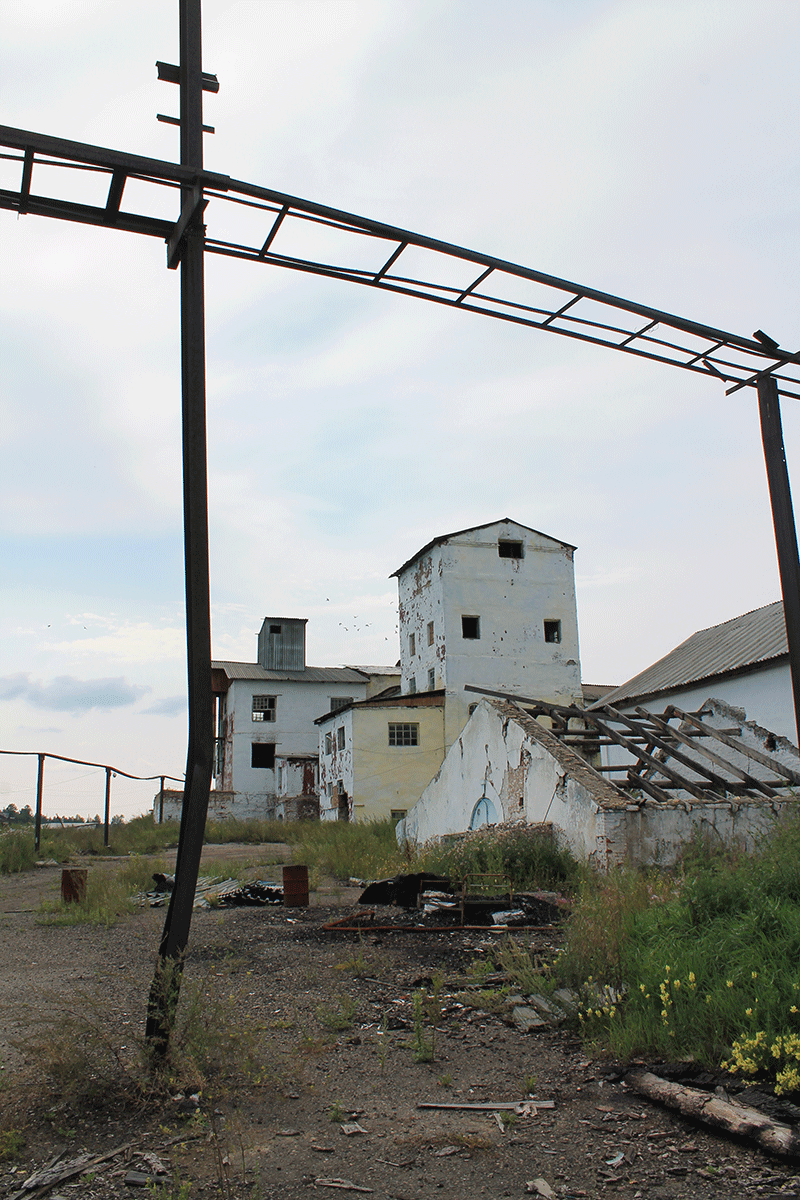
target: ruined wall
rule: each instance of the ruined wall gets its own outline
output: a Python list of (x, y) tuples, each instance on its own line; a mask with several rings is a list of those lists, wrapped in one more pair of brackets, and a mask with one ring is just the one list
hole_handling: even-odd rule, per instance
[[(274, 800), (263, 796), (212, 790), (210, 794), (207, 820), (211, 821), (231, 819), (244, 820), (265, 820), (274, 818)], [(166, 790), (156, 795), (153, 808), (154, 821), (180, 821), (184, 792), (175, 790)]]
[(340, 798), (343, 791), (348, 799), (348, 819), (353, 819), (353, 709), (349, 708), (332, 715), (318, 727), (320, 814), (322, 820), (338, 820), (340, 815)]
[(561, 761), (553, 754), (558, 741), (512, 706), (483, 699), (462, 734), (451, 747), (442, 766), (398, 830), (398, 837), (419, 845), (448, 833), (458, 833), (487, 824), (551, 822), (561, 840), (581, 859), (596, 858), (601, 831), (600, 800), (611, 800), (617, 795), (566, 747)]
[[(318, 750), (318, 733), (313, 721), (329, 709), (331, 696), (362, 698), (366, 690), (366, 682), (312, 682), (300, 680), (237, 680), (232, 683), (227, 694), (226, 719), (226, 736), (230, 743), (231, 773), (224, 777), (235, 792), (257, 794), (274, 799), (278, 795), (277, 773), (274, 768), (252, 767), (251, 747), (254, 742), (274, 743), (276, 758), (300, 755), (315, 755)], [(274, 695), (276, 699), (275, 722), (253, 722), (252, 717), (252, 699), (253, 695)]]

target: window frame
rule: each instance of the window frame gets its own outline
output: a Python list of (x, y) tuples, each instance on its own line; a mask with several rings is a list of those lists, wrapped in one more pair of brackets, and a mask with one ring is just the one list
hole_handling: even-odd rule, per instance
[(543, 619), (543, 625), (544, 639), (547, 644), (560, 644), (562, 640), (562, 623), (560, 619)]
[[(479, 615), (461, 614), (462, 632), (462, 640), (481, 640), (481, 620)], [(467, 628), (474, 628), (475, 632), (471, 633), (467, 632)], [(474, 621), (474, 626), (466, 624)]]
[[(272, 742), (254, 742), (251, 743), (251, 769), (264, 770), (275, 770), (276, 743)], [(271, 763), (255, 763), (254, 760), (257, 756), (257, 751), (263, 749), (265, 752), (271, 748), (271, 755), (267, 753), (267, 757), (271, 757)]]
[[(277, 695), (272, 695), (254, 694), (251, 699), (251, 721), (258, 723), (275, 723), (276, 719), (277, 703)], [(256, 708), (255, 706), (257, 701), (263, 701), (267, 702), (266, 708)]]
[(393, 748), (410, 748), (419, 746), (419, 723), (405, 722), (388, 722), (388, 745)]

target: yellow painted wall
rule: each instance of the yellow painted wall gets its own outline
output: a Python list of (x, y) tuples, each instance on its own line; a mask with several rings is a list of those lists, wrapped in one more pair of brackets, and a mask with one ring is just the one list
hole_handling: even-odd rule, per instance
[[(444, 758), (444, 725), (443, 706), (405, 706), (353, 708), (353, 783), (354, 821), (389, 818), (393, 809), (411, 809), (438, 770)], [(419, 746), (390, 747), (388, 743), (388, 723), (413, 723), (418, 725)]]

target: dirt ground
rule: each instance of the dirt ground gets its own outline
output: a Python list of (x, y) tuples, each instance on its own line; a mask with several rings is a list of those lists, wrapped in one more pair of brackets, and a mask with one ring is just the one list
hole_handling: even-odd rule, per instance
[[(223, 995), (234, 1044), (253, 1045), (261, 1076), (193, 1100), (190, 1090), (125, 1106), (109, 1089), (91, 1105), (77, 1110), (67, 1102), (65, 1086), (42, 1095), (33, 1084), (21, 1103), (18, 1082), (42, 1049), (41, 1029), (72, 1029), (77, 1043), (97, 1024), (123, 1056), (125, 1041), (140, 1036), (164, 909), (145, 909), (112, 928), (43, 925), (37, 911), (42, 898), (57, 895), (61, 871), (54, 867), (0, 880), (0, 1154), (4, 1129), (25, 1135), (18, 1157), (0, 1164), (0, 1196), (48, 1196), (92, 1200), (137, 1195), (128, 1173), (137, 1170), (140, 1184), (164, 1165), (163, 1197), (222, 1196), (227, 1200), (371, 1195), (402, 1200), (434, 1194), (465, 1200), (494, 1196), (690, 1198), (800, 1195), (800, 1165), (772, 1160), (756, 1149), (727, 1140), (643, 1100), (628, 1089), (615, 1065), (590, 1059), (574, 1034), (563, 1029), (522, 1034), (501, 1014), (468, 1004), (463, 986), (475, 961), (492, 961), (502, 935), (489, 930), (340, 932), (322, 926), (351, 912), (359, 891), (331, 884), (312, 894), (309, 908), (269, 907), (195, 912), (183, 988)], [(206, 851), (206, 865), (240, 856), (255, 877), (279, 881), (283, 848), (223, 847)], [(439, 977), (445, 981), (422, 1026), (426, 1038), (435, 1026), (434, 1061), (416, 1062), (413, 993), (432, 990)], [(60, 1167), (85, 1152), (91, 1157), (83, 1175), (39, 1188), (22, 1184), (59, 1154)], [(524, 1100), (529, 1092), (554, 1106), (512, 1115), (505, 1125), (493, 1109), (419, 1108), (419, 1104), (487, 1104)], [(557, 943), (558, 931), (521, 931), (516, 939), (541, 954)]]

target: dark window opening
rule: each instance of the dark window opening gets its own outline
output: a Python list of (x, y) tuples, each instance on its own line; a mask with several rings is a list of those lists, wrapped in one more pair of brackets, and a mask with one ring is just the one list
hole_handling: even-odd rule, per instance
[(544, 620), (544, 638), (546, 643), (561, 643), (561, 620)]
[(429, 668), (428, 673), (428, 689), (431, 691), (435, 690), (435, 668)]
[(462, 639), (476, 640), (480, 639), (480, 618), (477, 616), (462, 616)]
[(478, 702), (470, 704), (468, 708), (468, 715), (471, 717), (476, 710), (478, 706)]
[(254, 742), (251, 746), (251, 767), (273, 769), (275, 764), (275, 743), (266, 743)]
[(523, 558), (523, 544), (521, 541), (501, 540), (498, 543), (498, 551), (499, 557), (514, 559), (519, 559)]
[(337, 730), (337, 745), (338, 749), (343, 750), (345, 746), (345, 731), (344, 727), (339, 727)]
[(773, 752), (777, 749), (777, 741), (776, 736), (772, 733), (768, 733), (765, 741), (766, 749)]
[(282, 630), (282, 626), (278, 624), (271, 624), (269, 630), (270, 634), (281, 634)]
[(427, 642), (430, 647), (434, 644), (434, 622), (432, 621), (427, 624)]
[(353, 701), (353, 697), (331, 697), (329, 712), (335, 712), (350, 705)]
[(415, 656), (416, 652), (416, 641), (415, 634), (411, 633), (409, 636), (409, 651), (411, 656)]

